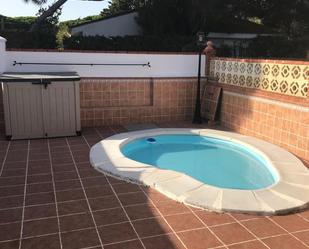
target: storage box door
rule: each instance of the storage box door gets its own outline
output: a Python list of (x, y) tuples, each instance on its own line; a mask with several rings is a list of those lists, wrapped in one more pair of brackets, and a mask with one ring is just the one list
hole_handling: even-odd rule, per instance
[(7, 90), (9, 106), (8, 105), (9, 112), (8, 116), (11, 128), (11, 134), (6, 134), (12, 136), (12, 139), (35, 138), (39, 138), (44, 136), (42, 101), (42, 86), (29, 83), (11, 83), (7, 85)]
[(75, 101), (75, 95), (74, 82), (52, 82), (50, 85), (49, 83), (45, 89), (43, 86), (43, 103), (45, 130), (47, 136), (50, 137), (65, 136), (76, 135), (76, 124)]

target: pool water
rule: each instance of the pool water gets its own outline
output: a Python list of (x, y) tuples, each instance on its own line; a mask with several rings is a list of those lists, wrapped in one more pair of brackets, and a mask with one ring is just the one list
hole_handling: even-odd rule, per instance
[(161, 169), (167, 169), (181, 172), (190, 176), (203, 183), (223, 188), (251, 190), (265, 188), (273, 184), (277, 181), (277, 175), (271, 166), (267, 164), (263, 157), (242, 145), (228, 141), (204, 136), (194, 135), (184, 135), (177, 134), (173, 135), (161, 135), (137, 139), (130, 142), (121, 147), (121, 151), (125, 156), (133, 160), (155, 166)]

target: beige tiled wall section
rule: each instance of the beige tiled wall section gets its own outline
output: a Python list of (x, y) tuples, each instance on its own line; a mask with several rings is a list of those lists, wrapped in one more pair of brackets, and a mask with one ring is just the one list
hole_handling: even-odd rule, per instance
[(162, 79), (164, 78), (134, 79), (98, 79), (91, 78), (87, 79), (82, 79), (80, 84), (81, 94), (81, 122), (83, 127), (89, 127), (105, 125), (125, 124), (155, 122), (157, 123), (164, 122), (191, 120), (193, 112), (193, 106), (196, 87), (196, 79), (184, 78)]
[(220, 83), (227, 84), (256, 89), (278, 93), (293, 96), (305, 98), (308, 96), (309, 68), (309, 63), (305, 62), (289, 61), (291, 62), (283, 61), (251, 60), (241, 59), (234, 59), (216, 58), (211, 60), (210, 67), (210, 75), (218, 78)]

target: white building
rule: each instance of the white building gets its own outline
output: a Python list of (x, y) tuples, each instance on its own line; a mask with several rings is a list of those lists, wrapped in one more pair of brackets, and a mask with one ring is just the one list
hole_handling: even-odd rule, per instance
[(138, 14), (136, 11), (127, 12), (100, 19), (77, 25), (71, 27), (71, 35), (93, 36), (97, 36), (96, 35), (108, 37), (119, 36), (138, 35), (142, 32), (140, 28), (136, 21)]

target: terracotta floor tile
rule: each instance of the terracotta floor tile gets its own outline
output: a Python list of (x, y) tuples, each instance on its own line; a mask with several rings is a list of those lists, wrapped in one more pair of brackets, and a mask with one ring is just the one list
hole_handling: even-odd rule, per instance
[(158, 236), (150, 238), (144, 239), (142, 239), (143, 242), (146, 248), (147, 249), (183, 249), (185, 248), (175, 235), (161, 235), (163, 236)]
[(54, 203), (55, 199), (54, 196), (54, 192), (50, 192), (46, 193), (42, 193), (27, 195), (26, 198), (26, 206), (33, 205), (38, 205), (43, 204)]
[(46, 153), (30, 153), (29, 156), (29, 160), (42, 160), (47, 159), (45, 160), (49, 159), (49, 154), (46, 150)]
[(33, 238), (23, 239), (21, 243), (21, 249), (32, 249), (37, 248), (60, 249), (61, 247), (60, 248), (59, 236), (57, 235), (49, 235), (47, 236), (35, 237)]
[(75, 165), (72, 163), (68, 164), (53, 165), (52, 169), (53, 167), (53, 172), (58, 173), (63, 172), (72, 171), (76, 170)]
[(50, 174), (41, 174), (39, 175), (29, 175), (27, 178), (27, 184), (41, 183), (44, 182), (52, 182), (52, 175)]
[(92, 210), (94, 211), (96, 210), (107, 209), (111, 208), (120, 207), (120, 204), (117, 198), (113, 195), (109, 196), (92, 199), (88, 199), (90, 205)]
[(168, 233), (172, 232), (172, 231), (166, 222), (162, 218), (158, 217), (154, 218), (146, 219), (142, 220), (134, 221), (132, 223), (140, 237), (145, 237), (159, 235)]
[(100, 245), (100, 243), (99, 238), (95, 229), (86, 229), (88, 230), (74, 231), (65, 233), (61, 233), (61, 237), (62, 241), (63, 249), (77, 249), (81, 248), (92, 247)]
[(100, 227), (98, 228), (102, 242), (103, 244), (107, 244), (111, 243), (118, 242), (135, 239), (137, 238), (136, 234), (133, 229), (129, 222), (127, 223), (117, 224), (113, 225)]
[(54, 179), (57, 183), (57, 181), (61, 181), (70, 180), (79, 179), (78, 175), (76, 171), (76, 170), (72, 171), (68, 171), (64, 172), (54, 173)]
[(295, 232), (297, 231), (309, 229), (309, 222), (295, 214), (291, 214), (293, 215), (277, 216), (271, 217), (272, 221), (273, 220), (285, 229), (289, 231), (290, 232)]
[(9, 151), (9, 152), (6, 159), (7, 162), (25, 161), (27, 160), (27, 151), (26, 153), (24, 149), (23, 151)]
[(309, 230), (307, 231), (294, 233), (294, 235), (306, 244), (307, 244), (308, 248), (309, 246)]
[(6, 197), (0, 198), (0, 209), (5, 209), (10, 208), (19, 207), (23, 206), (23, 201), (24, 197), (22, 196), (8, 196), (10, 197)]
[(165, 217), (167, 221), (176, 232), (177, 232), (190, 229), (200, 228), (204, 227), (204, 226), (197, 217), (196, 217), (191, 213), (187, 214), (180, 214), (176, 215), (168, 216)]
[(52, 156), (52, 165), (68, 164), (73, 163), (73, 161), (71, 157), (71, 156), (63, 158), (59, 158), (55, 157)]
[(49, 160), (45, 160), (29, 161), (28, 164), (28, 170), (32, 168), (33, 167), (42, 167), (40, 168), (44, 167), (50, 169), (50, 160), (48, 159)]
[(122, 205), (126, 206), (127, 205), (132, 205), (137, 204), (148, 203), (149, 201), (147, 197), (146, 197), (144, 193), (140, 192), (136, 193), (120, 194), (119, 193), (118, 197), (120, 200), (122, 204)]
[(169, 200), (171, 201), (161, 202), (156, 204), (156, 206), (162, 214), (164, 216), (176, 214), (185, 213), (191, 213), (191, 212), (188, 207), (187, 207), (183, 204), (179, 203), (175, 201)]
[(0, 225), (0, 241), (10, 240), (19, 239), (20, 237), (21, 223), (8, 223), (10, 224), (6, 224)]
[(145, 203), (147, 204), (142, 204), (131, 206), (126, 206), (125, 209), (127, 213), (131, 220), (141, 219), (155, 217), (160, 215), (154, 206), (150, 203)]
[(24, 219), (26, 220), (43, 218), (56, 216), (56, 208), (55, 204), (50, 204), (46, 205), (34, 206), (29, 207), (25, 207)]
[(17, 186), (13, 186), (9, 187), (9, 186), (4, 187), (0, 187), (0, 198), (5, 197), (17, 195), (23, 195), (24, 193), (24, 185), (21, 185)]
[(55, 182), (55, 188), (57, 192), (62, 191), (74, 189), (81, 189), (82, 187), (82, 186), (79, 179), (74, 179), (76, 180), (70, 180)]
[(25, 221), (23, 225), (23, 232), (22, 234), (23, 238), (33, 236), (48, 234), (55, 233), (59, 232), (57, 218), (46, 218), (48, 219), (33, 220), (29, 221)]
[(82, 170), (93, 169), (93, 167), (92, 167), (90, 162), (89, 161), (87, 162), (76, 162), (76, 167), (77, 165), (78, 170)]
[(167, 197), (163, 195), (155, 190), (152, 189), (148, 187), (147, 187), (143, 189), (145, 190), (144, 191), (147, 195), (155, 204), (156, 206), (158, 203), (165, 202), (170, 202), (171, 200)]
[(89, 212), (89, 210), (88, 205), (86, 200), (79, 200), (75, 201), (63, 202), (58, 203), (58, 211), (59, 215), (65, 215), (72, 214), (76, 213)]
[[(81, 178), (96, 177), (101, 177), (103, 174), (94, 169), (88, 168), (90, 169), (87, 169), (79, 170), (79, 174)], [(89, 157), (88, 153), (87, 151), (87, 156)]]
[(4, 169), (2, 172), (1, 176), (4, 177), (10, 177), (21, 176), (25, 176), (26, 172), (26, 169), (24, 168), (20, 168), (18, 169)]
[(117, 194), (127, 193), (134, 192), (138, 192), (142, 190), (140, 189), (139, 185), (128, 183), (121, 183), (123, 184), (118, 184), (113, 186), (114, 189)]
[(104, 186), (99, 186), (95, 187), (85, 188), (86, 194), (88, 198), (96, 198), (105, 196), (112, 195), (114, 194), (110, 186), (106, 185)]
[(303, 249), (308, 248), (296, 239), (289, 235), (283, 235), (281, 236), (274, 237), (270, 238), (261, 240), (266, 243), (271, 249)]
[(89, 151), (89, 147), (88, 146), (82, 137), (80, 140), (76, 139), (75, 141), (69, 141), (71, 151), (73, 152), (76, 151)]
[(259, 238), (271, 236), (283, 234), (287, 233), (286, 232), (278, 226), (269, 220), (265, 218), (260, 218), (262, 219), (256, 219), (242, 222), (243, 224), (244, 225)]
[(247, 220), (251, 219), (260, 218), (263, 216), (261, 216), (250, 214), (242, 214), (232, 213), (231, 215), (239, 221)]
[(88, 162), (89, 160), (89, 151), (80, 151), (76, 150), (78, 151), (73, 151), (73, 156), (75, 161), (82, 162)]
[(105, 249), (143, 249), (143, 247), (140, 241), (139, 240), (135, 240), (133, 241), (125, 242), (114, 244), (104, 246)]
[(64, 150), (60, 152), (61, 151), (52, 152), (51, 154), (52, 158), (58, 158), (56, 159), (65, 158), (70, 158), (71, 156), (69, 149), (68, 148)]
[(82, 214), (76, 214), (72, 215), (64, 216), (59, 217), (60, 224), (60, 228), (61, 232), (76, 230), (86, 228), (94, 227), (94, 224), (91, 216), (90, 213), (86, 213)]
[(301, 212), (300, 215), (306, 219), (309, 220), (309, 210), (303, 212)]
[(21, 168), (26, 168), (27, 164), (27, 162), (5, 162), (4, 167), (5, 168), (9, 169), (13, 169), (14, 167), (14, 169)]
[(259, 241), (256, 240), (256, 241), (247, 242), (233, 245), (227, 247), (230, 249), (267, 249), (267, 248), (264, 244)]
[(28, 170), (28, 175), (46, 174), (50, 174), (51, 173), (50, 164), (48, 164), (48, 167), (37, 166), (29, 167)]
[(14, 208), (16, 209), (12, 209), (0, 210), (0, 224), (3, 223), (8, 223), (12, 222), (21, 221), (22, 215), (22, 208)]
[(82, 189), (73, 189), (75, 190), (58, 191), (56, 193), (58, 203), (59, 202), (69, 201), (76, 200), (85, 199), (85, 197), (84, 193)]
[(15, 177), (0, 177), (0, 187), (3, 187), (15, 185), (24, 185), (25, 181), (25, 176), (19, 176)]
[(13, 240), (15, 241), (4, 242), (0, 242), (0, 248), (3, 249), (19, 249), (19, 240)]
[(97, 226), (106, 225), (123, 222), (128, 221), (128, 219), (125, 214), (122, 208), (117, 208), (113, 209), (105, 210), (101, 211), (97, 211), (93, 212), (94, 218), (96, 222)]
[(108, 183), (105, 177), (106, 176), (99, 176), (101, 177), (87, 178), (82, 178), (83, 186), (86, 188), (101, 186), (108, 185)]
[(207, 225), (210, 226), (236, 222), (230, 215), (222, 213), (211, 212), (205, 211), (195, 211), (196, 215)]
[(45, 183), (29, 184), (27, 186), (27, 194), (41, 193), (44, 192), (53, 192), (54, 190), (53, 184), (52, 182), (49, 182)]
[(200, 229), (191, 231), (178, 233), (178, 235), (187, 247), (187, 248), (194, 249), (203, 249), (220, 246), (223, 244), (207, 229), (205, 227), (204, 229)]
[(211, 229), (225, 244), (229, 244), (236, 243), (249, 240), (255, 239), (253, 235), (250, 234), (247, 230), (237, 223), (233, 223), (235, 224), (231, 224), (214, 227), (211, 227)]
[(122, 184), (123, 182), (123, 181), (113, 177), (106, 176), (106, 177), (111, 185)]

